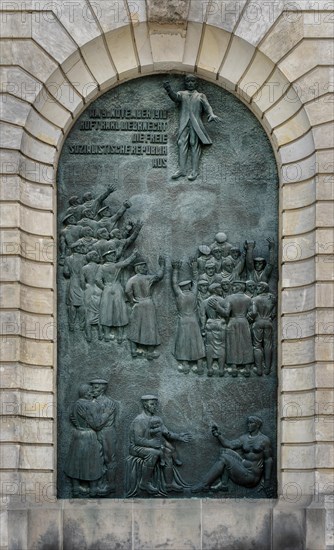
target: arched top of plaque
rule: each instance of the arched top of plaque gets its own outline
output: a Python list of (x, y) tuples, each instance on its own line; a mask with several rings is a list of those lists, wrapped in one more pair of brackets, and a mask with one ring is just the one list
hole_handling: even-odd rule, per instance
[[(259, 235), (268, 230), (270, 211), (277, 213), (277, 171), (273, 150), (262, 126), (248, 108), (234, 96), (220, 87), (197, 77), (195, 98), (189, 99), (184, 76), (170, 74), (144, 77), (127, 82), (109, 91), (92, 103), (78, 119), (66, 140), (60, 157), (58, 174), (59, 210), (66, 209), (69, 198), (73, 195), (81, 195), (88, 191), (102, 192), (112, 183), (118, 186), (117, 200), (132, 197), (131, 217), (155, 216), (160, 226), (177, 218), (185, 240), (193, 235), (193, 223), (198, 227), (200, 241), (203, 234), (200, 228), (201, 221), (210, 220), (213, 229), (222, 227), (221, 221), (215, 223), (214, 211), (218, 209), (223, 226), (241, 239), (248, 233), (248, 227), (259, 230)], [(192, 164), (200, 154), (198, 176), (193, 182), (187, 179), (193, 173)], [(171, 100), (164, 86), (167, 79), (174, 94), (182, 99), (176, 103)], [(184, 176), (173, 179), (179, 168), (180, 156), (186, 160)], [(219, 118), (210, 122), (211, 111)], [(163, 203), (163, 212), (157, 212)], [(142, 202), (146, 203), (144, 215)], [(197, 143), (191, 148), (191, 140)]]

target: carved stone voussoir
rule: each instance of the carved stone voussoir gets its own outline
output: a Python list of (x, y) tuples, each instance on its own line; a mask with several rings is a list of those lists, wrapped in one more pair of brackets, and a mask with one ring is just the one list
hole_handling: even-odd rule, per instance
[(163, 0), (159, 1), (155, 0), (147, 0), (146, 4), (147, 8), (147, 17), (149, 22), (156, 23), (163, 25), (168, 25), (172, 24), (185, 25), (187, 21), (188, 11), (189, 13), (190, 0)]

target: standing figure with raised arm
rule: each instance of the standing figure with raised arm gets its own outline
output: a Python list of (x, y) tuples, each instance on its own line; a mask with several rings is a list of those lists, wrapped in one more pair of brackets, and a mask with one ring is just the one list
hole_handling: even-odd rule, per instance
[(105, 227), (109, 232), (113, 230), (116, 224), (122, 217), (128, 208), (129, 209), (131, 206), (131, 202), (127, 199), (123, 204), (117, 211), (113, 216), (112, 214), (110, 206), (105, 206), (100, 209), (97, 214), (101, 216), (98, 222), (98, 228)]
[(179, 272), (182, 266), (182, 262), (178, 261), (172, 261), (172, 286), (175, 297), (178, 314), (178, 320), (174, 354), (176, 359), (180, 362), (179, 371), (188, 374), (190, 370), (189, 362), (196, 362), (197, 365), (193, 371), (200, 375), (204, 373), (203, 364), (203, 360), (205, 356), (205, 350), (200, 328), (197, 306), (197, 281), (186, 280), (178, 282)]
[(102, 207), (104, 200), (112, 193), (116, 190), (116, 186), (113, 185), (109, 185), (106, 190), (95, 198), (93, 196), (91, 192), (88, 192), (83, 195), (82, 204), (77, 206), (77, 214), (81, 219), (83, 210), (88, 209), (93, 212), (93, 217), (95, 218), (98, 212)]
[(191, 173), (187, 176), (191, 182), (197, 178), (199, 170), (199, 163), (202, 145), (211, 145), (212, 141), (203, 124), (201, 117), (204, 111), (207, 115), (208, 122), (221, 120), (214, 113), (205, 95), (196, 90), (197, 80), (196, 76), (188, 74), (185, 78), (185, 86), (186, 90), (174, 92), (168, 80), (164, 83), (164, 87), (172, 100), (179, 105), (180, 109), (178, 138), (179, 158), (179, 168), (172, 178), (177, 179), (186, 175), (186, 170), (187, 160), (189, 149), (191, 152)]
[(135, 261), (134, 266), (136, 274), (127, 281), (126, 288), (126, 294), (132, 306), (132, 310), (128, 335), (132, 357), (137, 357), (139, 351), (137, 346), (144, 346), (147, 350), (147, 359), (152, 360), (160, 356), (156, 348), (160, 343), (160, 339), (155, 306), (152, 297), (153, 288), (155, 284), (162, 280), (165, 270), (165, 257), (159, 256), (159, 269), (157, 273), (148, 273), (147, 263), (143, 258), (139, 257)]
[(269, 251), (269, 259), (267, 264), (266, 260), (262, 257), (257, 257), (253, 258), (253, 253), (255, 246), (255, 241), (245, 241), (247, 275), (248, 279), (251, 279), (257, 283), (262, 282), (268, 283), (272, 272), (274, 267), (275, 259), (275, 242), (271, 237), (267, 238)]
[(110, 238), (109, 243), (116, 246), (117, 250), (118, 257), (121, 257), (129, 246), (134, 243), (138, 236), (143, 224), (139, 219), (133, 226), (133, 230), (127, 238), (123, 238), (122, 231), (118, 228), (113, 229), (110, 233)]

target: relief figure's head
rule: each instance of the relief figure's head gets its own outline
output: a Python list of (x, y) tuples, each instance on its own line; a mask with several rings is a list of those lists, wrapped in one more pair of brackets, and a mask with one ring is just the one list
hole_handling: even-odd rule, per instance
[(266, 261), (264, 258), (260, 257), (256, 257), (254, 260), (254, 267), (255, 271), (260, 272), (264, 269), (266, 265)]
[(149, 415), (154, 416), (156, 411), (158, 407), (158, 397), (157, 397), (153, 395), (145, 395), (141, 397), (141, 400), (144, 411)]
[(185, 86), (188, 91), (193, 91), (196, 89), (197, 83), (197, 79), (195, 75), (186, 75), (185, 78)]

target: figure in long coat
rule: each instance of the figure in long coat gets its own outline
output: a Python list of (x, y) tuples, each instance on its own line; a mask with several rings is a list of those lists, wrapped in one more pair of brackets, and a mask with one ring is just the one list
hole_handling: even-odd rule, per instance
[(146, 261), (142, 258), (138, 257), (134, 265), (136, 274), (130, 278), (126, 285), (126, 294), (132, 306), (132, 311), (128, 333), (132, 357), (137, 357), (139, 351), (137, 346), (143, 346), (147, 348), (147, 359), (151, 360), (156, 358), (160, 355), (155, 348), (160, 344), (160, 338), (158, 330), (157, 320), (155, 306), (152, 299), (153, 286), (163, 278), (165, 269), (165, 259), (161, 256), (159, 259), (160, 270), (156, 273), (149, 275)]
[(97, 272), (96, 279), (96, 284), (102, 289), (102, 293), (100, 305), (100, 323), (103, 329), (105, 341), (109, 341), (113, 338), (112, 327), (117, 334), (117, 342), (122, 344), (124, 328), (128, 323), (129, 320), (126, 306), (124, 289), (120, 281), (120, 273), (123, 268), (131, 264), (136, 257), (137, 251), (135, 251), (129, 257), (122, 261), (116, 261), (117, 255), (116, 248), (108, 251), (103, 255), (106, 261), (104, 265), (100, 266)]
[(178, 282), (178, 274), (183, 262), (174, 261), (172, 264), (172, 287), (175, 295), (178, 314), (178, 320), (174, 354), (176, 359), (180, 362), (179, 371), (187, 374), (190, 370), (189, 362), (197, 362), (197, 366), (193, 370), (198, 374), (203, 374), (203, 359), (205, 356), (205, 350), (200, 328), (197, 306), (197, 282), (189, 280)]
[(208, 122), (221, 120), (214, 113), (205, 95), (196, 90), (197, 78), (193, 75), (187, 75), (185, 78), (185, 84), (186, 90), (182, 91), (174, 92), (171, 87), (169, 82), (165, 82), (164, 86), (170, 98), (180, 106), (179, 128), (178, 137), (179, 159), (179, 170), (172, 176), (173, 180), (186, 175), (186, 166), (189, 149), (191, 150), (191, 172), (188, 178), (191, 181), (196, 179), (198, 175), (201, 150), (201, 145), (211, 145), (212, 141), (205, 128), (202, 121), (201, 116), (204, 111), (207, 115)]
[(227, 364), (231, 365), (232, 369), (232, 377), (238, 376), (238, 372), (237, 367), (244, 367), (243, 375), (246, 377), (250, 376), (250, 367), (254, 360), (253, 348), (249, 323), (248, 318), (251, 308), (251, 298), (245, 294), (245, 281), (235, 281), (232, 285), (232, 290), (233, 294), (227, 297), (227, 312), (229, 319), (227, 327), (226, 340), (227, 355), (226, 360)]
[(66, 301), (68, 316), (69, 331), (74, 331), (76, 318), (79, 322), (80, 330), (85, 330), (85, 324), (84, 293), (84, 281), (82, 271), (82, 269), (86, 262), (84, 245), (78, 241), (72, 245), (73, 253), (65, 258), (63, 273), (65, 278), (70, 279), (67, 286)]
[(99, 496), (105, 496), (115, 491), (116, 481), (116, 457), (117, 435), (116, 425), (118, 413), (117, 408), (117, 403), (107, 395), (105, 395), (108, 383), (106, 380), (97, 378), (90, 381), (92, 392), (92, 407), (97, 419), (96, 429), (97, 433), (97, 438), (100, 444), (101, 444), (105, 471), (102, 480), (99, 481)]
[[(79, 389), (79, 398), (74, 405), (70, 417), (71, 422), (75, 429), (72, 434), (69, 450), (64, 470), (67, 476), (71, 478), (74, 498), (82, 495), (97, 496), (98, 492), (98, 480), (102, 478), (103, 472), (103, 461), (102, 448), (96, 433), (96, 420), (92, 404), (92, 389), (90, 385), (86, 384), (82, 384)], [(84, 488), (84, 481), (88, 487)]]
[(85, 315), (86, 327), (85, 332), (87, 341), (91, 343), (92, 337), (92, 327), (96, 326), (98, 330), (98, 334), (99, 340), (102, 340), (103, 334), (100, 322), (100, 304), (102, 292), (101, 288), (96, 285), (96, 277), (99, 267), (100, 256), (96, 250), (91, 250), (86, 256), (87, 264), (82, 268), (83, 277), (85, 284), (84, 297)]

